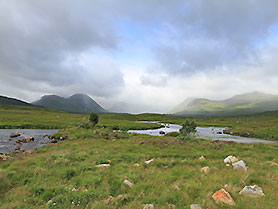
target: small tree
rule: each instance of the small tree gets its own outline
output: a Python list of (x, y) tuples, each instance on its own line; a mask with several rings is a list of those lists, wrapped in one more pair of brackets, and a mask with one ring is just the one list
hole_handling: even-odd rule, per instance
[(194, 121), (190, 122), (187, 120), (183, 125), (181, 129), (180, 130), (180, 134), (182, 134), (184, 136), (189, 136), (197, 132), (196, 127), (197, 129), (197, 126), (195, 122)]
[(90, 114), (90, 118), (89, 119), (92, 124), (93, 128), (98, 122), (98, 115), (97, 114), (93, 112), (93, 113)]

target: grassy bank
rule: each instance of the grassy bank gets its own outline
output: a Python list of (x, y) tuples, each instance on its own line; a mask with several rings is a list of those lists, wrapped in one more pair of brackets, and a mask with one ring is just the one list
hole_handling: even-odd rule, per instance
[[(0, 208), (143, 208), (144, 204), (152, 203), (157, 208), (168, 208), (171, 204), (179, 208), (189, 208), (190, 203), (198, 203), (204, 208), (277, 208), (278, 200), (277, 186), (278, 180), (278, 167), (271, 162), (278, 163), (277, 154), (278, 145), (250, 144), (240, 144), (197, 140), (185, 142), (179, 141), (173, 137), (155, 137), (122, 133), (115, 133), (108, 129), (99, 128), (93, 129), (69, 128), (62, 132), (70, 136), (70, 140), (45, 146), (31, 151), (12, 153), (10, 159), (0, 162)], [(222, 187), (227, 184), (227, 190), (235, 200), (236, 206), (232, 207), (216, 205), (210, 196)], [(245, 161), (249, 168), (247, 172), (237, 171), (225, 166), (223, 159), (228, 155), (234, 155)], [(251, 198), (237, 194), (245, 186), (254, 184), (262, 187), (266, 197), (258, 198)], [(212, 171), (207, 175), (200, 172), (200, 167), (209, 166)], [(134, 187), (130, 188), (122, 183), (126, 178), (134, 183)], [(109, 168), (96, 168), (100, 163), (111, 163)], [(153, 163), (148, 165), (143, 162), (150, 159), (154, 159)], [(203, 155), (207, 158), (203, 161), (197, 159)], [(139, 163), (138, 167), (133, 165)]]

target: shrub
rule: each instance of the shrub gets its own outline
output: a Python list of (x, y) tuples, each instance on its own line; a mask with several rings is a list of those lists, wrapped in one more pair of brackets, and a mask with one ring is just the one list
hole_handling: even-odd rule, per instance
[(180, 130), (180, 134), (184, 136), (189, 136), (197, 132), (196, 131), (197, 126), (195, 122), (193, 120), (192, 122), (186, 121), (182, 126), (182, 128)]
[(98, 123), (98, 115), (97, 114), (93, 112), (93, 113), (90, 114), (90, 118), (89, 119), (93, 127), (94, 126)]

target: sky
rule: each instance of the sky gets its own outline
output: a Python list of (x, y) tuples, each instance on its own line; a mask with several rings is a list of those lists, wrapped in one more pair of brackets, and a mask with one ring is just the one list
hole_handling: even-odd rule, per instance
[(111, 111), (135, 113), (150, 112), (167, 113), (188, 97), (203, 97), (216, 100), (225, 99), (237, 94), (256, 91), (278, 94), (278, 1), (274, 0), (209, 0), (107, 0), (21, 0), (0, 0), (0, 94), (32, 102), (44, 95), (54, 94), (66, 97), (76, 93), (83, 93), (88, 95), (106, 109)]

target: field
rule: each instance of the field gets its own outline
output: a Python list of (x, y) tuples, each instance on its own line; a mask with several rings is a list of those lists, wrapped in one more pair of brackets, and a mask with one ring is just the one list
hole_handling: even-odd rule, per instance
[[(50, 144), (38, 149), (15, 153), (9, 153), (7, 161), (0, 161), (0, 208), (115, 208), (143, 208), (145, 204), (152, 204), (157, 208), (189, 208), (192, 203), (200, 204), (204, 208), (216, 209), (221, 208), (260, 208), (276, 209), (278, 204), (278, 195), (277, 191), (278, 179), (278, 161), (277, 156), (278, 144), (241, 144), (194, 139), (183, 141), (176, 137), (153, 137), (144, 135), (128, 134), (124, 132), (116, 132), (112, 129), (154, 128), (154, 124), (134, 123), (138, 120), (157, 120), (181, 124), (187, 119), (154, 114), (129, 115), (125, 114), (101, 114), (98, 126), (94, 128), (81, 128), (86, 122), (85, 118), (89, 115), (71, 114), (44, 109), (0, 107), (0, 123), (2, 127), (7, 125), (14, 127), (28, 124), (33, 127), (40, 123), (40, 128), (59, 127), (62, 134), (66, 134), (71, 138), (56, 144)], [(277, 116), (273, 113), (261, 115), (231, 118), (194, 118), (199, 126), (233, 126), (233, 131), (240, 130), (252, 133), (264, 134), (264, 127), (273, 128), (273, 132), (266, 130), (267, 139), (272, 133), (276, 135), (275, 129)], [(217, 205), (211, 197), (213, 193), (224, 187), (235, 200), (236, 206)], [(234, 170), (224, 164), (223, 159), (229, 155), (233, 155), (244, 161), (248, 167), (247, 172)], [(245, 185), (259, 185), (265, 193), (265, 197), (253, 198), (237, 194)], [(211, 169), (208, 174), (204, 174), (199, 169), (208, 165)], [(135, 185), (131, 188), (122, 182), (127, 179)], [(97, 165), (105, 163), (111, 166), (106, 168), (98, 168)], [(154, 159), (148, 166), (144, 161)], [(199, 160), (199, 156), (205, 156), (206, 160)], [(252, 128), (248, 129), (250, 124), (256, 124)]]

